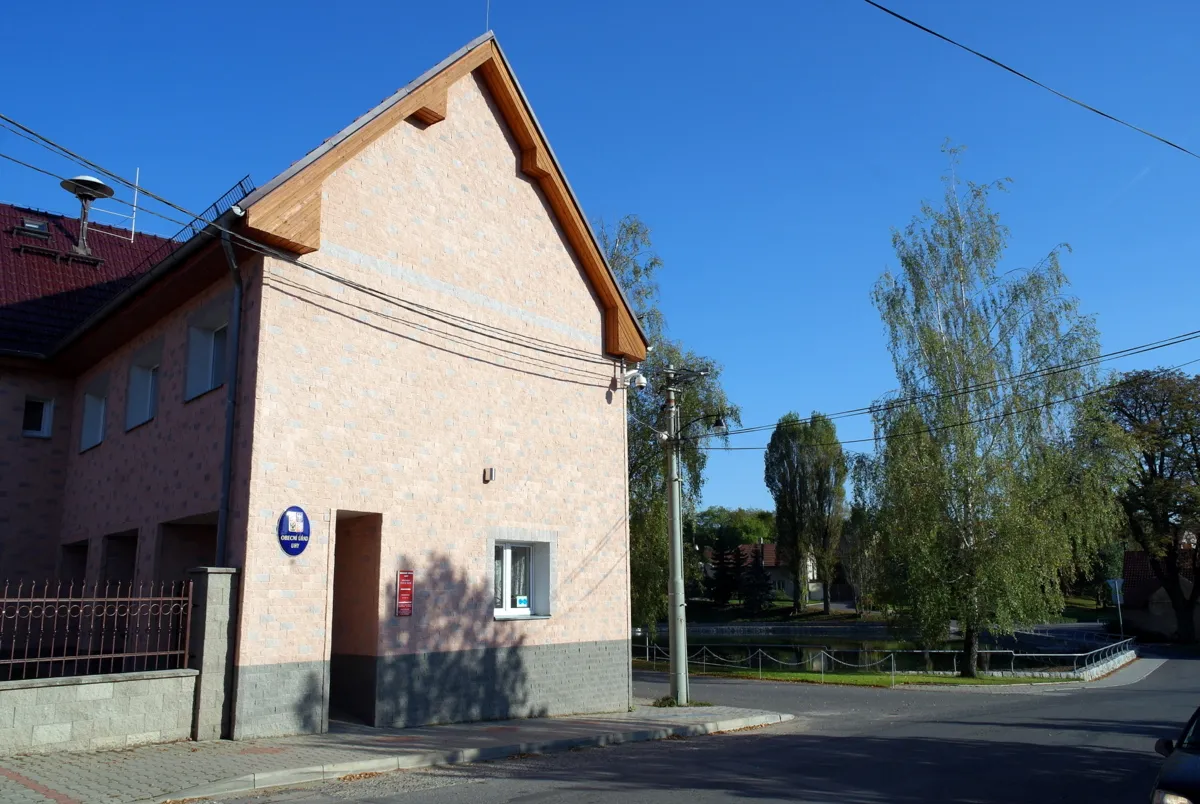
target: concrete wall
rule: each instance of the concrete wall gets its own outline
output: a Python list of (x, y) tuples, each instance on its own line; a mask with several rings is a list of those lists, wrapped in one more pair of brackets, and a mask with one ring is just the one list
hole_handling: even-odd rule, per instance
[[(55, 576), (59, 532), (65, 483), (69, 440), (71, 436), (73, 394), (69, 380), (24, 370), (5, 369), (0, 372), (0, 582), (27, 579), (42, 581)], [(22, 421), (26, 395), (53, 400), (54, 406), (51, 438), (26, 437), (22, 433)]]
[(0, 754), (115, 748), (139, 744), (182, 740), (190, 738), (197, 671), (185, 669), (64, 678), (0, 682)]
[[(382, 551), (376, 611), (381, 625), (376, 655), (399, 666), (418, 655), (460, 655), (483, 675), (492, 657), (581, 644), (626, 643), (629, 624), (624, 392), (614, 389), (615, 366), (602, 355), (602, 311), (536, 184), (519, 172), (520, 154), (484, 87), (471, 75), (450, 86), (448, 119), (430, 127), (401, 123), (333, 173), (322, 188), (322, 247), (305, 261), (388, 295), (390, 302), (274, 259), (265, 261), (243, 598), (235, 734), (284, 733), (321, 722), (308, 702), (327, 697), (332, 618), (332, 561), (336, 510), (382, 512)], [(549, 619), (494, 620), (488, 534), (496, 529), (525, 534), (557, 533), (556, 603)], [(290, 504), (303, 506), (313, 522), (313, 540), (299, 558), (284, 555), (274, 537), (277, 519)], [(402, 569), (415, 572), (414, 616), (394, 617), (395, 572)], [(609, 709), (628, 704), (628, 663), (609, 693), (598, 695)], [(512, 679), (513, 696), (538, 684), (535, 662), (522, 661), (525, 677)], [(531, 338), (558, 351), (583, 349), (584, 359), (529, 348)], [(423, 316), (408, 303), (427, 305), (460, 318)], [(479, 328), (500, 327), (525, 346), (505, 342)], [(495, 481), (481, 482), (487, 467), (495, 467)]]

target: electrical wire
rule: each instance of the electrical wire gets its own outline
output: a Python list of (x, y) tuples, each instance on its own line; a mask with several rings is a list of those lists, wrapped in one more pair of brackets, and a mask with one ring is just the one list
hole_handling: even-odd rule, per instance
[[(227, 233), (253, 252), (280, 259), (336, 282), (429, 317), (443, 316), (442, 323), (469, 330), (479, 335), (501, 339), (500, 333), (529, 341), (518, 343), (508, 339), (509, 344), (554, 354), (559, 357), (611, 367), (615, 361), (602, 358), (586, 350), (479, 322), (441, 310), (387, 294), (312, 265), (217, 223), (204, 221), (219, 231)], [(147, 213), (186, 227), (201, 219), (199, 215), (78, 154), (11, 118), (0, 113), (0, 126), (56, 154), (98, 171), (118, 182), (190, 217), (193, 223), (183, 223), (150, 209), (144, 209)], [(485, 328), (485, 333), (472, 329), (467, 324)], [(48, 175), (55, 175), (37, 168), (33, 168)]]
[[(944, 425), (901, 433), (886, 434), (881, 438), (885, 441), (895, 438), (904, 438), (930, 434), (996, 420), (1072, 402), (1112, 390), (1135, 381), (1138, 378), (1128, 378), (1085, 391), (1076, 395), (1015, 410)], [(878, 437), (841, 440), (812, 445), (812, 447), (839, 446), (854, 444), (878, 442)], [(770, 445), (761, 446), (721, 447), (698, 446), (699, 449), (714, 451), (730, 450), (765, 451)], [(1161, 375), (1200, 362), (1200, 357), (1176, 365), (1156, 370), (1154, 374)]]
[(1004, 63), (923, 25), (882, 5), (874, 0), (863, 0), (869, 5), (907, 24), (990, 63), (1069, 102), (1111, 121), (1140, 133), (1194, 158), (1200, 159), (1200, 155), (1174, 142), (1136, 125), (1128, 122), (1059, 91)]
[[(947, 392), (932, 392), (914, 395), (882, 403), (831, 413), (824, 417), (832, 420), (890, 410), (928, 399), (951, 398), (981, 390), (987, 390), (1008, 383), (1048, 376), (1113, 360), (1145, 353), (1200, 339), (1200, 329), (1189, 332), (1103, 354), (1090, 359), (1033, 370)], [(777, 422), (773, 424), (758, 425), (728, 430), (725, 434), (729, 436), (772, 430), (782, 425)], [(781, 426), (798, 426), (812, 422), (811, 416)], [(691, 438), (699, 438), (704, 436), (685, 436)]]

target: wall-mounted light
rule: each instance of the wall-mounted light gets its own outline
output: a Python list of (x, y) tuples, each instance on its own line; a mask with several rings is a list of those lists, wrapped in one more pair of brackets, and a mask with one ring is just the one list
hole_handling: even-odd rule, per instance
[(488, 467), (483, 469), (483, 481), (485, 484), (494, 481), (495, 477), (495, 471), (494, 467)]

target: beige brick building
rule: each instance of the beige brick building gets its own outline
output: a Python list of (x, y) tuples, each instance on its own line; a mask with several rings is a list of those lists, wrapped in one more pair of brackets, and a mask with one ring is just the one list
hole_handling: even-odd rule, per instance
[[(217, 218), (216, 224), (178, 247), (151, 249), (94, 307), (34, 351), (8, 348), (0, 378), (0, 422), (8, 442), (0, 509), (0, 578), (54, 570), (60, 577), (170, 579), (217, 560), (219, 541), (240, 579), (231, 735), (241, 737), (325, 730), (330, 714), (390, 725), (622, 709), (629, 703), (627, 486), (623, 370), (644, 357), (647, 345), (499, 48), (489, 35), (477, 40), (389, 99)], [(0, 312), (0, 348), (6, 321), (19, 330), (10, 305)], [(227, 407), (233, 409), (231, 449), (225, 449)], [(23, 505), (21, 482), (37, 485)], [(239, 266), (237, 292), (227, 255)]]

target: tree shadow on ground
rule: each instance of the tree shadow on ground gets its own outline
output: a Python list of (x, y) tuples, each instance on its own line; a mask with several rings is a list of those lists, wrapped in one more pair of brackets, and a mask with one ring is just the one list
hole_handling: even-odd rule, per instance
[[(828, 736), (808, 734), (768, 734), (732, 735), (594, 751), (566, 759), (556, 758), (520, 766), (519, 775), (524, 788), (537, 781), (549, 783), (547, 792), (526, 789), (525, 793), (564, 796), (599, 792), (630, 795), (701, 790), (741, 798), (853, 804), (951, 802), (990, 804), (1133, 801), (1147, 798), (1160, 760), (1151, 750), (1140, 752), (1072, 745), (987, 740), (870, 736)], [(503, 766), (463, 768), (455, 772), (474, 775), (505, 774)]]

